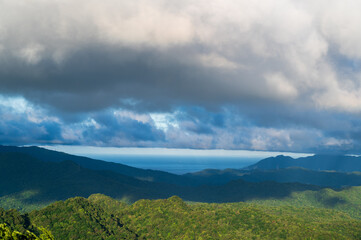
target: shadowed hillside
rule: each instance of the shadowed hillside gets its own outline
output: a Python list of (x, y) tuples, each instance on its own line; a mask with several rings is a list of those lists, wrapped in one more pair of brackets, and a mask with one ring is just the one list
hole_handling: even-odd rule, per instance
[(94, 193), (100, 192), (114, 197), (121, 198), (126, 197), (133, 201), (142, 198), (160, 198), (169, 196), (171, 191), (169, 185), (144, 181), (109, 171), (96, 171), (84, 168), (73, 162), (67, 161), (57, 163), (41, 161), (22, 153), (0, 153), (0, 196), (2, 196), (27, 191), (33, 191), (36, 193), (23, 201), (31, 203), (36, 202), (63, 200), (75, 196), (88, 196)]
[(279, 155), (280, 156), (267, 158), (262, 160), (255, 164), (245, 168), (247, 170), (251, 170), (258, 169), (263, 170), (278, 169), (292, 167), (300, 167), (313, 170), (329, 170), (345, 172), (361, 171), (361, 157), (350, 156), (340, 155), (317, 155), (295, 159), (287, 156)]
[(41, 206), (53, 201), (66, 199), (70, 197), (79, 196), (87, 197), (94, 193), (102, 193), (118, 199), (126, 199), (131, 202), (143, 198), (152, 199), (169, 197), (173, 195), (177, 195), (189, 201), (216, 202), (235, 202), (253, 199), (274, 198), (282, 198), (286, 197), (295, 191), (316, 190), (320, 187), (295, 183), (280, 183), (272, 182), (252, 183), (241, 180), (232, 181), (222, 185), (182, 186), (172, 184), (144, 181), (140, 180), (111, 171), (97, 171), (84, 168), (71, 161), (55, 162), (44, 162), (22, 153), (0, 153), (0, 205), (6, 208), (16, 208), (24, 211), (28, 210), (27, 206)]
[(188, 186), (199, 185), (200, 183), (190, 179), (174, 174), (166, 172), (154, 170), (146, 170), (125, 165), (124, 164), (108, 162), (100, 160), (95, 160), (90, 158), (72, 155), (61, 152), (55, 151), (33, 146), (34, 147), (0, 146), (0, 152), (8, 153), (12, 152), (17, 153), (24, 153), (37, 159), (42, 161), (49, 162), (56, 162), (71, 161), (85, 168), (95, 170), (106, 170), (111, 171), (142, 180), (152, 181), (153, 182), (160, 182), (179, 185)]
[(346, 172), (324, 171), (317, 171), (296, 167), (290, 167), (288, 168), (266, 170), (259, 169), (249, 170), (227, 169), (224, 170), (210, 169), (198, 172), (185, 174), (186, 177), (199, 181), (207, 182), (208, 184), (221, 185), (233, 180), (242, 179), (248, 182), (256, 182), (273, 181), (283, 183), (294, 183), (296, 182), (306, 184), (310, 184), (325, 187), (339, 188), (347, 186), (357, 186), (361, 185), (361, 172)]

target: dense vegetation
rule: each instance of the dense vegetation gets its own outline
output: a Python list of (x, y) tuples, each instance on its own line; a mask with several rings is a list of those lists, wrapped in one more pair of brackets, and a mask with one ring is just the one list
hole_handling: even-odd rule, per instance
[(24, 233), (19, 232), (14, 230), (5, 224), (0, 224), (0, 239), (7, 240), (50, 240), (54, 238), (49, 234), (42, 234), (39, 236), (38, 236), (32, 232), (28, 231), (27, 231)]
[(295, 192), (286, 198), (280, 199), (272, 198), (274, 199), (262, 199), (248, 201), (250, 202), (259, 204), (267, 206), (284, 206), (307, 207), (314, 207), (321, 208), (336, 209), (349, 214), (351, 216), (358, 219), (361, 219), (361, 187), (359, 186), (345, 189), (341, 191), (337, 191), (330, 189), (323, 189), (319, 191), (311, 191)]
[(29, 218), (28, 214), (21, 215), (18, 211), (14, 210), (10, 210), (6, 211), (0, 208), (0, 239), (11, 240), (50, 240), (54, 239), (50, 231), (42, 227), (38, 227), (32, 223)]
[(22, 212), (29, 212), (36, 209), (40, 209), (55, 201), (51, 201), (41, 200), (38, 195), (39, 192), (34, 190), (27, 190), (29, 191), (25, 191), (7, 195), (0, 197), (0, 207), (1, 207), (5, 209), (16, 209)]
[[(178, 197), (173, 197), (163, 200), (140, 200), (131, 205), (126, 204), (103, 195), (97, 194), (91, 196), (87, 199), (79, 197), (57, 202), (43, 209), (22, 215), (13, 210), (7, 211), (2, 211), (0, 221), (5, 222), (14, 230), (20, 232), (24, 231), (24, 222), (20, 219), (28, 219), (28, 225), (37, 226), (42, 226), (51, 231), (56, 239), (312, 239), (361, 239), (361, 221), (351, 217), (347, 214), (339, 211), (308, 207), (276, 206), (272, 207), (246, 203), (231, 203), (217, 204), (197, 203), (187, 204)], [(14, 218), (21, 220), (16, 221), (2, 220)]]

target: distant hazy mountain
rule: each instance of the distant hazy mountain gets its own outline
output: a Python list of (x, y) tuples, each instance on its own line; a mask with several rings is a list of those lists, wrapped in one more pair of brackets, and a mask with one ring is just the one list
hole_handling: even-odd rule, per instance
[(241, 176), (242, 180), (253, 182), (273, 181), (280, 182), (296, 182), (306, 184), (311, 184), (326, 187), (340, 188), (346, 186), (361, 186), (361, 173), (359, 172), (352, 173), (348, 172), (340, 172), (320, 171), (316, 171), (300, 168), (294, 167), (290, 167), (292, 168), (273, 170), (263, 170), (265, 171), (255, 170)]
[(324, 171), (317, 171), (296, 167), (285, 168), (268, 170), (257, 169), (253, 170), (249, 170), (227, 169), (223, 170), (209, 169), (198, 172), (185, 174), (187, 177), (199, 181), (203, 181), (213, 185), (221, 185), (233, 180), (242, 179), (248, 182), (257, 182), (272, 181), (282, 183), (292, 183), (297, 182), (299, 183), (316, 185), (324, 187), (340, 188), (346, 186), (361, 186), (361, 172), (346, 172)]
[(292, 167), (300, 167), (309, 169), (314, 170), (329, 170), (346, 172), (361, 171), (361, 157), (350, 156), (340, 155), (317, 155), (295, 159), (287, 156), (279, 155), (280, 156), (267, 158), (260, 161), (244, 169), (251, 170), (258, 169), (263, 170), (278, 169)]
[(198, 182), (203, 182), (207, 184), (218, 185), (222, 185), (227, 183), (231, 181), (241, 179), (244, 174), (249, 173), (249, 171), (247, 170), (233, 169), (226, 169), (222, 170), (216, 169), (207, 169), (197, 172), (189, 173), (182, 175), (184, 176)]

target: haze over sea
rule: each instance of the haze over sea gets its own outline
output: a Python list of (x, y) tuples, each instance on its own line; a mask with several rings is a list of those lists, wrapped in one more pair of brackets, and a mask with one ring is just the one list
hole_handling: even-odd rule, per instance
[(96, 159), (119, 163), (139, 168), (157, 170), (159, 170), (177, 174), (184, 174), (184, 173), (200, 171), (204, 169), (208, 169), (210, 168), (214, 169), (237, 168), (242, 168), (249, 165), (254, 163), (261, 159), (257, 158), (222, 157), (202, 156), (183, 156), (141, 155), (137, 156), (131, 155), (89, 155), (89, 157)]
[(296, 158), (311, 155), (302, 153), (277, 152), (255, 151), (233, 150), (206, 150), (184, 149), (147, 148), (122, 148), (100, 147), (68, 146), (43, 146), (46, 148), (76, 155), (89, 157), (95, 159), (124, 164), (130, 166), (145, 169), (159, 170), (177, 174), (200, 171), (206, 169), (225, 169), (230, 168), (239, 169), (255, 163), (265, 158), (282, 154)]

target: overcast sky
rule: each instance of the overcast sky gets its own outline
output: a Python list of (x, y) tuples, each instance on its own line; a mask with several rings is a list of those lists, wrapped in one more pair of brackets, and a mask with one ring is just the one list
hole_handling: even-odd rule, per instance
[(361, 154), (361, 0), (265, 0), (259, 1), (235, 0), (182, 0), (101, 0), (0, 0), (0, 145), (51, 145), (55, 144), (109, 147), (139, 147), (254, 150), (315, 153), (326, 152)]

